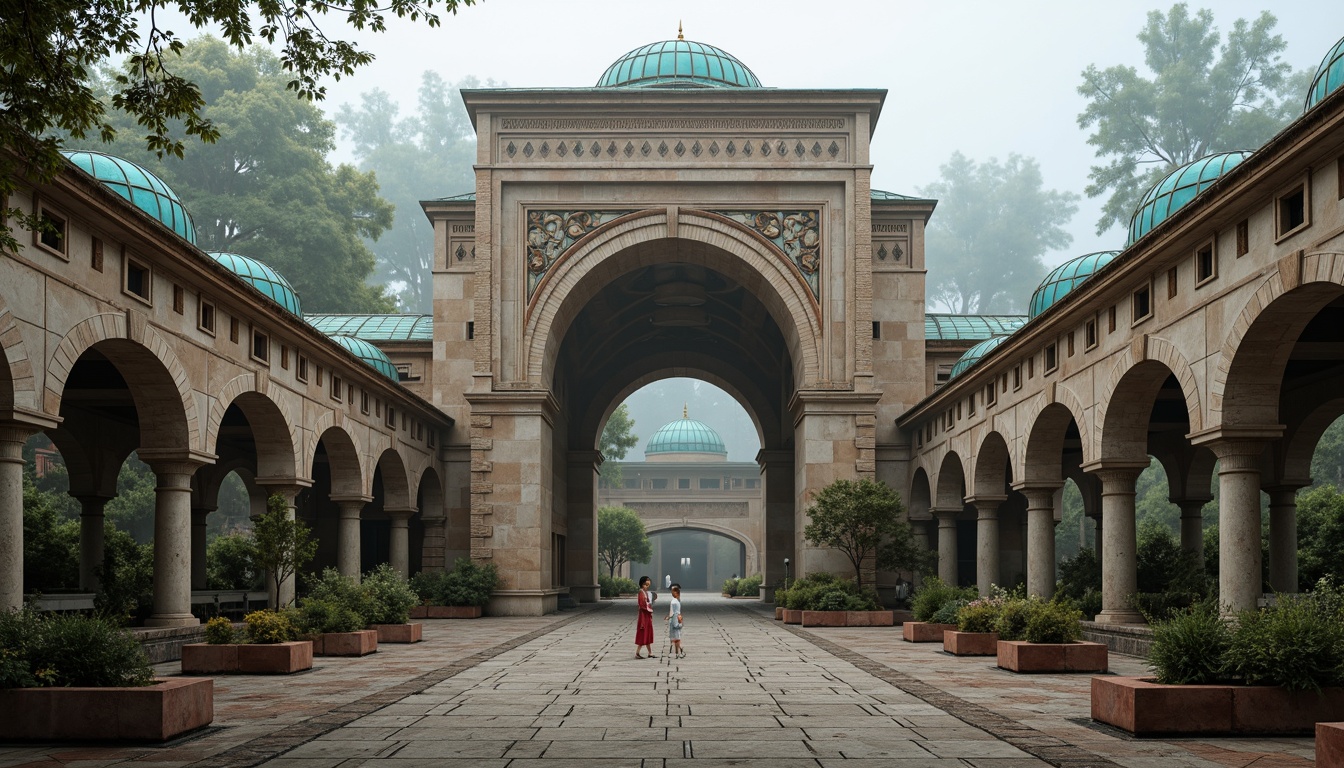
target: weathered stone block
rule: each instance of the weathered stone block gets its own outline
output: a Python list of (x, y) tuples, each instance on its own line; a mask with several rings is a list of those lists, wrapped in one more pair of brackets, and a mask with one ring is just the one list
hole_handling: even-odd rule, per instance
[(213, 680), (208, 678), (174, 678), (156, 680), (153, 685), (141, 687), (73, 688), (35, 688), (0, 690), (0, 735), (2, 740), (67, 741), (163, 741), (209, 724), (213, 719)]
[(360, 630), (355, 632), (335, 633), (327, 633), (318, 635), (313, 642), (315, 656), (362, 656), (377, 652), (378, 634), (376, 630)]
[(1082, 642), (1057, 644), (999, 640), (997, 650), (997, 665), (1001, 668), (1023, 673), (1052, 672), (1106, 672), (1108, 664), (1107, 646), (1098, 643)]
[(377, 639), (379, 643), (407, 644), (421, 642), (422, 636), (423, 624), (417, 623), (405, 623), (403, 624), (379, 624), (371, 625), (370, 629), (374, 629), (377, 633)]
[(902, 639), (908, 642), (943, 642), (943, 632), (950, 630), (955, 631), (957, 625), (911, 621), (907, 621), (902, 624)]
[(998, 634), (993, 632), (987, 633), (977, 633), (949, 630), (944, 632), (943, 647), (945, 651), (957, 656), (997, 656)]

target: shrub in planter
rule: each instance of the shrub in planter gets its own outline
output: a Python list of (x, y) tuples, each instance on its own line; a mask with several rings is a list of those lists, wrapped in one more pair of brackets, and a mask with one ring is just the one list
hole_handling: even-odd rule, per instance
[(763, 583), (763, 576), (759, 573), (739, 580), (738, 579), (736, 596), (759, 596), (759, 590)]
[(339, 606), (352, 612), (361, 618), (363, 622), (359, 629), (370, 623), (379, 610), (371, 593), (364, 588), (352, 578), (343, 575), (334, 568), (327, 568), (318, 576), (310, 580), (308, 594), (304, 601), (313, 600), (332, 606)]
[(635, 592), (639, 589), (633, 580), (625, 577), (617, 576), (613, 577), (604, 574), (599, 576), (600, 596), (610, 598), (614, 598), (622, 594), (630, 594)]
[(139, 642), (129, 633), (108, 620), (73, 614), (42, 614), (30, 609), (0, 613), (0, 688), (33, 687), (137, 687), (151, 685), (152, 675), (150, 664)]
[(1027, 642), (1041, 644), (1051, 644), (1072, 643), (1081, 640), (1081, 612), (1065, 603), (1036, 601), (1028, 603), (1027, 621), (1024, 630), (1024, 638)]
[(411, 607), (417, 602), (417, 595), (406, 580), (388, 564), (383, 564), (364, 575), (360, 588), (367, 597), (371, 614), (366, 616), (369, 624), (403, 624), (408, 622)]
[(1243, 680), (1248, 685), (1281, 686), (1290, 691), (1312, 690), (1344, 685), (1344, 614), (1336, 591), (1324, 583), (1317, 593), (1298, 596), (1280, 595), (1274, 605), (1257, 611), (1248, 611), (1241, 614), (1224, 656), (1228, 673)]
[(1231, 641), (1231, 631), (1212, 604), (1201, 604), (1153, 625), (1153, 637), (1148, 659), (1148, 664), (1155, 674), (1157, 683), (1172, 685), (1213, 684), (1226, 678), (1224, 657)]
[(730, 578), (723, 583), (721, 590), (722, 594), (732, 597), (738, 595), (738, 579)]
[(205, 640), (207, 644), (216, 645), (235, 644), (235, 631), (231, 621), (223, 617), (216, 617), (207, 621), (205, 628)]
[(967, 601), (975, 599), (977, 595), (974, 588), (960, 588), (932, 576), (927, 578), (915, 593), (912, 599), (912, 607), (916, 621), (927, 622), (931, 621), (934, 614), (946, 603), (958, 599)]
[(258, 644), (272, 644), (292, 641), (298, 638), (299, 631), (291, 617), (292, 612), (281, 613), (269, 610), (258, 610), (247, 614), (244, 618), (247, 627), (246, 632), (248, 642)]
[(299, 627), (305, 634), (316, 635), (331, 633), (347, 633), (362, 630), (368, 625), (365, 617), (346, 605), (335, 600), (309, 597), (301, 601), (297, 614), (297, 622)]
[(1003, 609), (1004, 601), (999, 598), (992, 597), (977, 599), (962, 606), (956, 615), (956, 622), (959, 632), (980, 633), (992, 633), (996, 631), (997, 623)]
[(1025, 639), (1027, 624), (1030, 618), (1033, 602), (1040, 602), (1037, 597), (1027, 599), (1014, 599), (1006, 601), (1002, 607), (995, 629), (999, 636), (999, 640), (1014, 641)]
[(930, 617), (929, 622), (935, 624), (956, 625), (958, 614), (962, 608), (968, 605), (968, 601), (961, 599), (956, 599), (945, 603)]
[[(493, 592), (498, 586), (500, 581), (497, 568), (493, 563), (479, 564), (468, 558), (458, 558), (452, 570), (418, 575), (411, 585), (423, 602), (432, 605), (455, 606), (486, 606)], [(617, 577), (612, 582), (621, 588), (627, 583), (633, 586), (631, 591), (638, 590), (629, 579)], [(606, 577), (598, 577), (603, 596), (608, 596), (607, 587)]]

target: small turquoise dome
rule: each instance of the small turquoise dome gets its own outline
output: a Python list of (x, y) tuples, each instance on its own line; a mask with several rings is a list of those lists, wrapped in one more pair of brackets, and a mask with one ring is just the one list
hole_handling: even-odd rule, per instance
[(727, 455), (726, 447), (721, 437), (714, 429), (699, 421), (684, 417), (660, 427), (649, 439), (645, 448), (645, 457), (659, 454), (690, 453)]
[(382, 351), (372, 344), (356, 337), (343, 335), (330, 335), (330, 338), (383, 375), (395, 382), (399, 382), (400, 380), (396, 367)]
[(1032, 295), (1029, 306), (1028, 320), (1035, 318), (1086, 280), (1095, 272), (1106, 265), (1118, 255), (1119, 251), (1101, 251), (1087, 254), (1074, 258), (1057, 267), (1049, 273)]
[(649, 44), (629, 52), (618, 59), (607, 69), (597, 83), (597, 87), (641, 88), (648, 87), (698, 88), (760, 88), (761, 84), (753, 72), (734, 56), (716, 47), (682, 39), (677, 39)]
[(1219, 178), (1252, 154), (1248, 150), (1213, 154), (1187, 164), (1173, 171), (1151, 188), (1143, 197), (1131, 220), (1126, 247), (1134, 243), (1181, 208), (1214, 183)]
[(948, 379), (954, 378), (975, 365), (980, 359), (1006, 340), (1009, 336), (1003, 335), (989, 338), (968, 349), (958, 361), (954, 364)]
[(176, 194), (159, 178), (135, 163), (110, 155), (93, 151), (61, 151), (64, 157), (78, 167), (192, 244), (197, 244), (193, 222)]
[(302, 317), (300, 300), (292, 285), (279, 273), (261, 261), (237, 254), (221, 252), (212, 252), (208, 254), (216, 261), (243, 279), (292, 314)]
[(1308, 90), (1305, 105), (1307, 111), (1323, 100), (1331, 93), (1344, 85), (1344, 38), (1341, 38), (1322, 60)]

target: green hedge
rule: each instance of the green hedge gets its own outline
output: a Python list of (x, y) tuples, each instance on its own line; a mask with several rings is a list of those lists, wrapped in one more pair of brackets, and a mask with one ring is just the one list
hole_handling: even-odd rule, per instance
[(412, 579), (411, 586), (422, 602), (431, 605), (456, 606), (486, 606), (500, 582), (497, 568), (493, 563), (479, 564), (469, 558), (457, 558), (452, 571), (421, 572)]
[(818, 572), (806, 576), (792, 583), (787, 590), (776, 590), (776, 605), (795, 610), (843, 610), (852, 611), (881, 610), (881, 603), (872, 587), (868, 586), (860, 587), (851, 579), (842, 579), (830, 573)]
[(135, 637), (111, 620), (74, 614), (45, 614), (29, 608), (0, 613), (0, 688), (144, 686), (152, 683), (152, 671), (146, 654)]

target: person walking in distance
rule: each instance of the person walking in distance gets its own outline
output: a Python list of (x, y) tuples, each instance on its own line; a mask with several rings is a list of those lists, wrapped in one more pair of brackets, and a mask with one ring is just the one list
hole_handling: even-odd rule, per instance
[(673, 658), (685, 657), (681, 639), (683, 623), (682, 606), (680, 599), (681, 590), (679, 584), (673, 583), (670, 588), (672, 598), (670, 602), (668, 615), (665, 620), (668, 624), (668, 634), (672, 648)]
[[(641, 576), (639, 583), (639, 590), (637, 594), (638, 612), (635, 640), (637, 646), (636, 653), (636, 659), (652, 658), (652, 647), (654, 640), (652, 617), (653, 609), (649, 593), (651, 579), (647, 576)], [(640, 656), (640, 650), (647, 648), (647, 656)]]
[(672, 582), (670, 574), (665, 575), (664, 583), (665, 589), (670, 589)]

